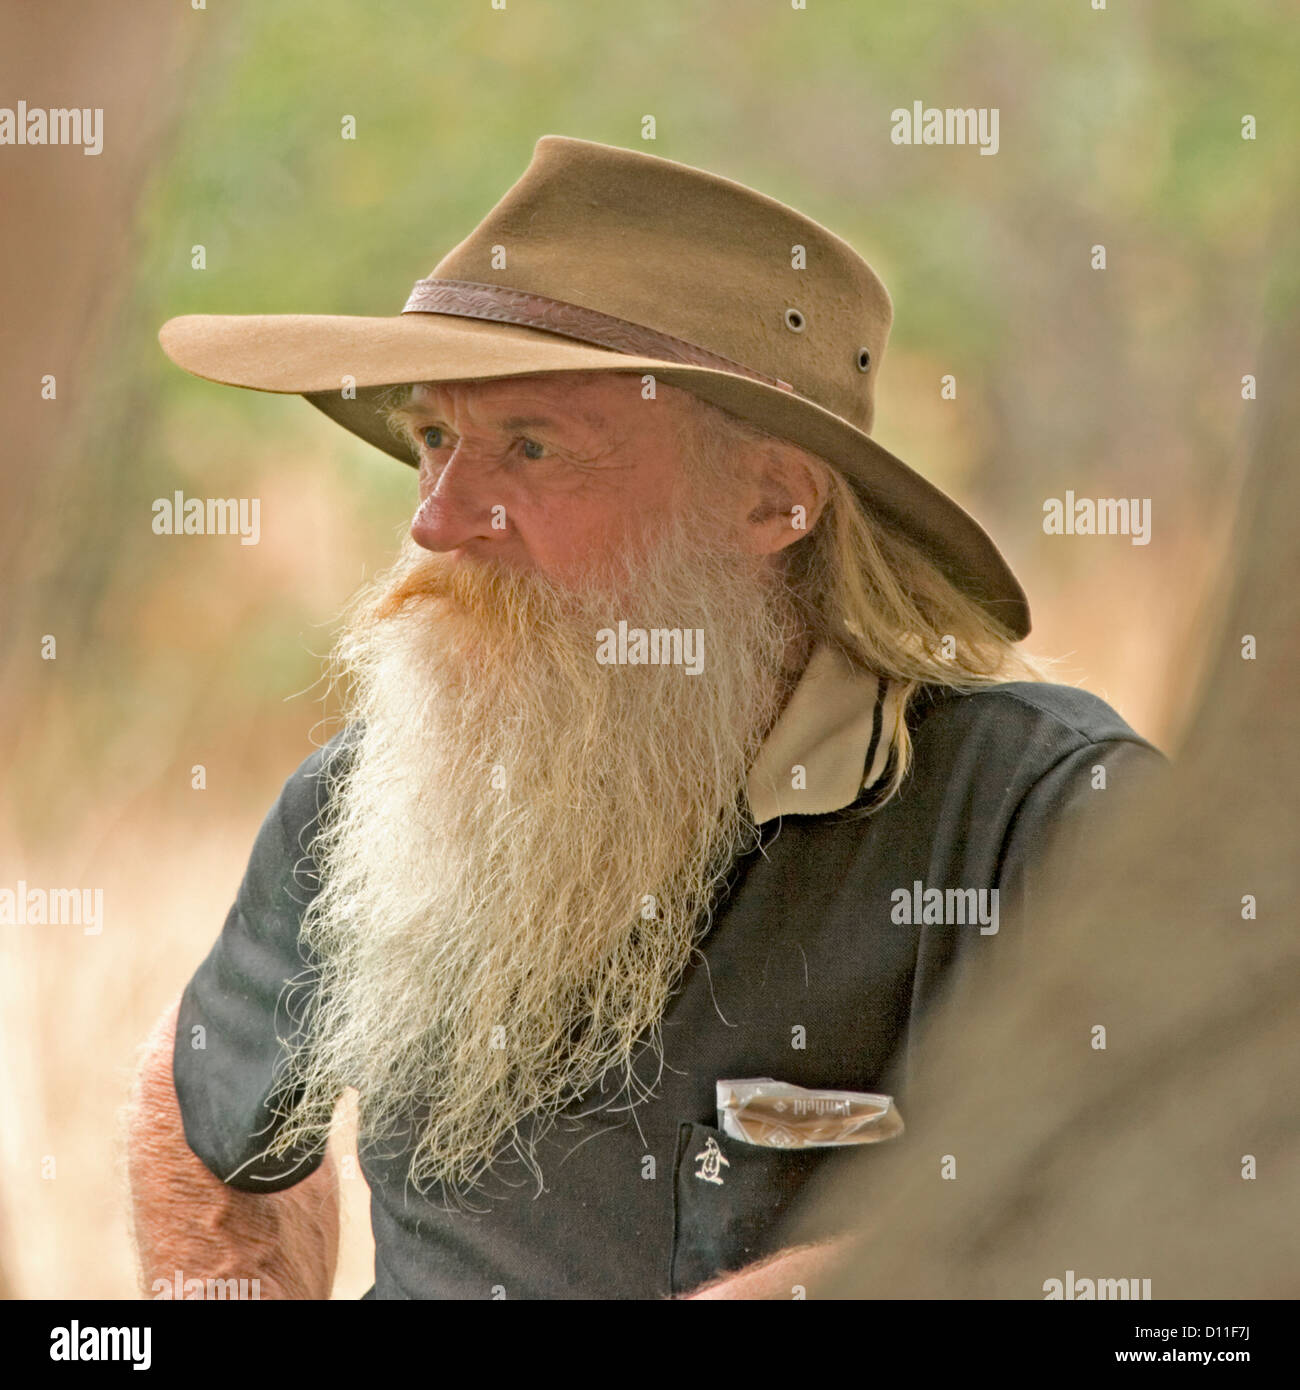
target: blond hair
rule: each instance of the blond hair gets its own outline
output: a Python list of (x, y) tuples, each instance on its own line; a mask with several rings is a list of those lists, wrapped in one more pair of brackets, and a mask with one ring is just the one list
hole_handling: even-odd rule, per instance
[[(890, 745), (889, 771), (868, 809), (874, 811), (896, 794), (911, 764), (912, 748), (906, 714), (923, 686), (934, 684), (965, 693), (1012, 681), (1054, 680), (1053, 659), (1033, 658), (1017, 646), (1017, 637), (981, 604), (957, 587), (916, 543), (874, 516), (867, 498), (844, 473), (819, 456), (801, 448), (803, 459), (824, 477), (828, 495), (822, 512), (808, 534), (785, 548), (786, 578), (810, 638), (841, 651), (858, 669), (894, 684), (897, 698), (885, 702), (887, 725), (880, 734)], [(774, 444), (788, 450), (790, 444), (722, 409), (697, 399), (679, 421), (679, 440), (694, 465), (716, 481), (734, 478)]]

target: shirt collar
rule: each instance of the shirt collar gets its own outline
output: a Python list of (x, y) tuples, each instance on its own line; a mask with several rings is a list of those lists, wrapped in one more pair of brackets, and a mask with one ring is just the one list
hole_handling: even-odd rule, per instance
[(826, 814), (850, 806), (864, 788), (879, 780), (888, 764), (888, 742), (880, 733), (891, 713), (889, 696), (896, 693), (888, 683), (855, 667), (842, 652), (821, 643), (814, 650), (796, 686), (747, 774), (747, 794), (755, 825), (789, 814)]

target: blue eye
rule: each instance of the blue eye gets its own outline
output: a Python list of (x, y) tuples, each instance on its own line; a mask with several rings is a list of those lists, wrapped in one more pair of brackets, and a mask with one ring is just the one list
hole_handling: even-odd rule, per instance
[(525, 438), (523, 441), (523, 451), (526, 457), (530, 459), (539, 459), (545, 454), (545, 446), (538, 442), (530, 439)]
[(426, 447), (432, 450), (442, 447), (442, 428), (438, 426), (429, 426), (423, 430), (423, 440)]

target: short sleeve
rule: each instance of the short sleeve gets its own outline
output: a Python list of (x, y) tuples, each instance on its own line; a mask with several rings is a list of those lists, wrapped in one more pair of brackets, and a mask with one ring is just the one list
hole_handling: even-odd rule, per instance
[(324, 1146), (273, 1160), (260, 1156), (279, 1128), (270, 1100), (288, 1046), (301, 1040), (300, 1020), (314, 984), (314, 970), (298, 943), (303, 915), (321, 886), (309, 849), (325, 808), (329, 778), (351, 747), (350, 728), (306, 760), (286, 782), (258, 832), (246, 870), (220, 936), (183, 991), (173, 1056), (173, 1076), (188, 1145), (215, 1176), (240, 1191), (267, 1193), (290, 1187), (316, 1171), (324, 1157)]
[(1012, 913), (1019, 913), (1028, 921), (1039, 895), (1042, 872), (1054, 847), (1071, 837), (1085, 836), (1158, 770), (1168, 765), (1163, 755), (1148, 743), (1139, 740), (1118, 739), (1086, 744), (1062, 758), (1034, 784), (1021, 801), (1007, 835), (999, 876), (1000, 892)]

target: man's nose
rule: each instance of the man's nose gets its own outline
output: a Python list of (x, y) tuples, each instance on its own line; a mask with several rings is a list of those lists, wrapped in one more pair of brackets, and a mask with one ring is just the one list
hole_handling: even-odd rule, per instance
[(492, 540), (501, 536), (500, 530), (494, 533), (490, 525), (493, 505), (483, 492), (482, 471), (472, 460), (462, 455), (460, 445), (437, 471), (421, 472), (421, 500), (412, 520), (410, 534), (417, 544), (431, 551), (442, 552), (454, 550), (474, 539)]

